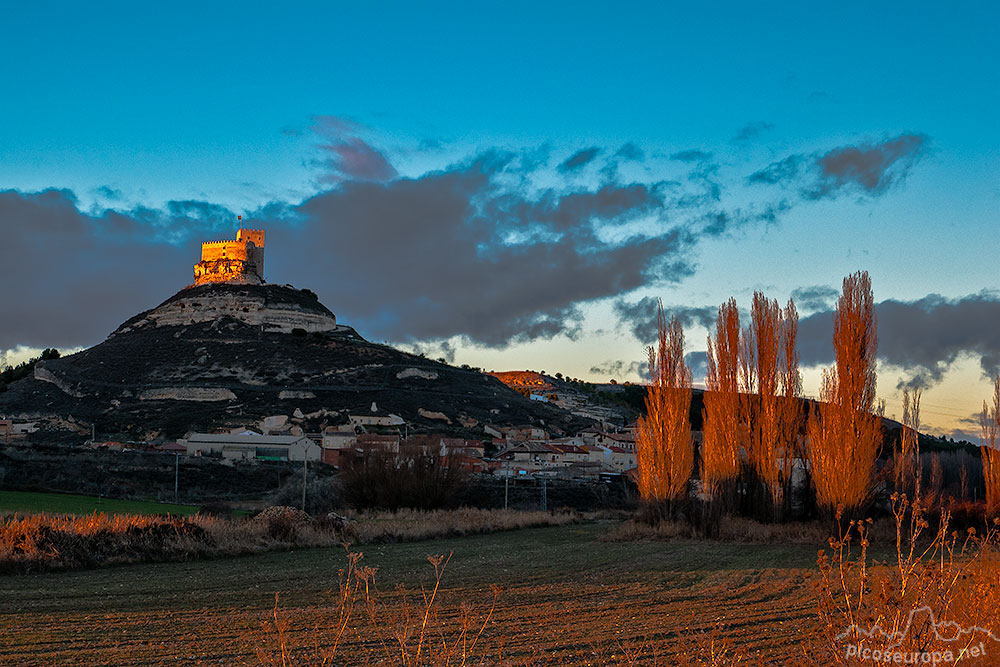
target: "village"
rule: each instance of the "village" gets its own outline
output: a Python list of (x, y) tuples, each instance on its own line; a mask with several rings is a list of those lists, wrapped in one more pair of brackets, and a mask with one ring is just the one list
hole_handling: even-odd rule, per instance
[[(419, 447), (429, 454), (440, 457), (443, 467), (457, 466), (463, 472), (505, 478), (541, 478), (592, 481), (634, 476), (636, 466), (635, 423), (617, 428), (609, 424), (589, 427), (572, 436), (554, 437), (544, 429), (536, 426), (483, 426), (484, 438), (468, 439), (442, 433), (411, 433), (405, 420), (372, 404), (372, 411), (349, 415), (347, 423), (324, 428), (321, 432), (309, 433), (294, 421), (303, 414), (270, 416), (252, 425), (191, 433), (172, 442), (121, 441), (92, 438), (82, 443), (90, 449), (113, 452), (132, 451), (157, 452), (182, 456), (214, 458), (227, 465), (250, 465), (264, 461), (304, 462), (331, 466), (338, 469), (376, 454), (397, 455), (408, 448)], [(36, 423), (0, 419), (0, 443), (14, 446), (39, 430)]]
[[(408, 447), (417, 446), (442, 459), (444, 467), (455, 465), (465, 472), (499, 477), (572, 479), (590, 481), (635, 475), (635, 422), (619, 427), (608, 421), (600, 421), (572, 436), (555, 437), (543, 428), (536, 426), (504, 426), (484, 424), (482, 439), (467, 439), (444, 433), (411, 433), (406, 420), (373, 404), (370, 410), (349, 414), (347, 423), (326, 427), (320, 432), (306, 432), (300, 424), (305, 416), (298, 409), (291, 415), (273, 415), (247, 426), (214, 429), (209, 432), (191, 432), (173, 442), (152, 442), (99, 439), (93, 436), (82, 444), (92, 449), (107, 451), (147, 451), (195, 457), (213, 457), (228, 465), (249, 464), (265, 461), (304, 461), (332, 466), (337, 469), (379, 452), (397, 454)], [(39, 430), (38, 423), (0, 419), (0, 444), (16, 444)]]

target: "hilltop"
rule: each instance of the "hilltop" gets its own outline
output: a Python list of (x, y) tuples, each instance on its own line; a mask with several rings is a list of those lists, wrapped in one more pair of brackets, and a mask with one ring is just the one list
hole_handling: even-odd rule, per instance
[(101, 433), (127, 434), (136, 438), (178, 437), (188, 430), (249, 424), (269, 416), (286, 415), (308, 432), (346, 421), (349, 413), (370, 412), (373, 402), (379, 410), (400, 415), (413, 427), (481, 435), (485, 422), (501, 425), (541, 425), (553, 433), (572, 432), (590, 423), (557, 407), (529, 400), (489, 375), (457, 368), (366, 340), (350, 326), (341, 325), (312, 291), (281, 285), (215, 282), (184, 288), (158, 306), (128, 319), (101, 343), (74, 355), (38, 362), (32, 376), (13, 383), (0, 396), (0, 414), (41, 421), (44, 430), (78, 434), (89, 432), (92, 424)]

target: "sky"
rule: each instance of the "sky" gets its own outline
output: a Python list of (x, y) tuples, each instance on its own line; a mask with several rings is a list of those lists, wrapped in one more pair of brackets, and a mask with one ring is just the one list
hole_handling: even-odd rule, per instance
[(821, 8), (805, 3), (301, 3), (272, 9), (245, 3), (37, 3), (6, 7), (0, 27), (0, 282), (0, 362), (14, 363), (47, 346), (70, 351), (98, 343), (120, 323), (189, 284), (201, 241), (234, 237), (238, 216), (267, 232), (266, 279), (311, 288), (338, 317), (368, 338), (485, 369), (534, 369), (597, 381), (639, 381), (658, 300), (684, 323), (696, 383), (703, 376), (706, 340), (718, 306), (731, 296), (746, 310), (755, 291), (799, 307), (804, 391), (815, 395), (821, 368), (832, 363), (832, 310), (844, 276), (863, 269), (871, 274), (879, 319), (880, 391), (889, 415), (900, 413), (903, 386), (923, 387), (922, 421), (929, 432), (969, 437), (1000, 361), (1000, 278), (997, 267), (1000, 208), (1000, 53), (1000, 5), (986, 2), (847, 3)]

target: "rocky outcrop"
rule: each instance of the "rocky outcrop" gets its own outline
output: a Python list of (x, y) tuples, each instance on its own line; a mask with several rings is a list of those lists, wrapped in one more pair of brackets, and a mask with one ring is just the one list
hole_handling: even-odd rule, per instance
[(397, 379), (416, 378), (431, 380), (436, 380), (438, 376), (437, 372), (424, 370), (417, 368), (406, 368), (396, 374)]
[(226, 401), (235, 400), (236, 396), (231, 390), (223, 388), (199, 387), (165, 387), (160, 388), (144, 390), (139, 393), (139, 400), (147, 401), (158, 400), (199, 401)]
[(450, 417), (439, 411), (431, 411), (423, 408), (418, 408), (418, 415), (424, 418), (433, 420), (444, 421), (448, 424), (452, 423)]
[(283, 390), (279, 392), (279, 400), (308, 399), (313, 399), (317, 397), (314, 392), (307, 391)]
[(58, 377), (53, 373), (44, 367), (41, 362), (34, 367), (34, 379), (53, 384), (66, 394), (73, 397), (80, 398), (85, 395), (81, 392), (77, 391), (70, 383)]
[(338, 330), (335, 315), (320, 304), (315, 294), (288, 286), (270, 285), (247, 285), (227, 283), (195, 286), (187, 288), (157, 307), (131, 319), (114, 332), (113, 336), (149, 327), (185, 326), (229, 318), (269, 331), (291, 333), (298, 329), (304, 332), (325, 332)]

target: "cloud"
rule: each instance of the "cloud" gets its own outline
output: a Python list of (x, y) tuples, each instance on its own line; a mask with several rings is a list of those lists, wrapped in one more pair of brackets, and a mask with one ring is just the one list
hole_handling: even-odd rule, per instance
[(766, 167), (752, 174), (746, 179), (749, 184), (766, 184), (773, 185), (786, 183), (797, 178), (808, 159), (803, 155), (791, 155), (772, 163)]
[(79, 211), (76, 197), (70, 191), (53, 189), (26, 194), (13, 190), (0, 191), (0, 231), (4, 239), (3, 274), (8, 285), (19, 284), (4, 293), (3, 324), (0, 328), (0, 350), (22, 345), (64, 348), (94, 344), (129, 317), (162, 301), (178, 288), (190, 282), (201, 239), (191, 239), (192, 229), (201, 230), (201, 235), (215, 234), (216, 225), (200, 216), (209, 209), (217, 211), (227, 229), (236, 216), (219, 207), (200, 208), (197, 202), (170, 202), (164, 212), (138, 208), (125, 212), (107, 210), (95, 216)]
[(859, 189), (869, 195), (881, 194), (895, 183), (905, 178), (916, 161), (924, 152), (927, 140), (925, 135), (905, 134), (878, 144), (842, 147), (831, 151), (816, 160), (822, 174), (814, 196), (824, 196), (842, 189)]
[(904, 134), (882, 142), (839, 147), (820, 154), (792, 154), (751, 174), (747, 179), (748, 184), (778, 185), (797, 188), (804, 199), (818, 199), (853, 193), (874, 197), (883, 194), (893, 186), (905, 180), (913, 166), (926, 151), (928, 137), (921, 134)]
[[(645, 300), (630, 304), (618, 297), (639, 288), (676, 282), (693, 274), (692, 253), (698, 242), (749, 225), (774, 222), (790, 205), (787, 200), (734, 207), (720, 204), (719, 166), (706, 151), (685, 150), (672, 157), (688, 164), (689, 175), (681, 181), (630, 181), (614, 172), (595, 185), (576, 184), (551, 169), (549, 146), (515, 152), (491, 150), (417, 177), (399, 177), (386, 158), (362, 138), (366, 129), (349, 120), (322, 115), (314, 119), (313, 133), (324, 138), (326, 189), (300, 202), (274, 201), (252, 213), (246, 224), (268, 229), (268, 278), (314, 289), (341, 318), (372, 339), (425, 344), (462, 341), (494, 347), (561, 335), (575, 338), (582, 330), (584, 305), (602, 299), (617, 298), (616, 312), (644, 343), (653, 340), (655, 309)], [(200, 200), (173, 200), (161, 206), (82, 211), (73, 192), (55, 189), (31, 193), (0, 191), (0, 231), (8, 239), (6, 267), (21, 285), (4, 304), (13, 322), (0, 330), (0, 350), (20, 344), (61, 347), (94, 343), (128, 317), (161, 301), (189, 281), (201, 241), (231, 237), (237, 217), (224, 206)], [(686, 326), (712, 326), (717, 308), (670, 307)], [(852, 179), (846, 164), (870, 164), (830, 151), (825, 166), (830, 178)], [(592, 146), (566, 159), (580, 169), (611, 149)], [(641, 148), (625, 143), (608, 160), (643, 160)], [(892, 156), (906, 150), (889, 146)]]
[[(908, 375), (900, 384), (926, 387), (937, 383), (961, 355), (968, 354), (977, 358), (984, 375), (991, 376), (1000, 371), (1000, 340), (995, 333), (1000, 327), (1000, 293), (986, 291), (956, 299), (949, 299), (932, 294), (915, 301), (886, 300), (875, 305), (878, 320), (879, 358), (884, 362), (906, 370)], [(825, 311), (800, 319), (799, 348), (803, 365), (824, 365), (833, 363), (832, 337), (833, 333), (833, 312)]]
[(643, 381), (648, 380), (648, 362), (644, 361), (638, 361), (626, 362), (622, 360), (608, 360), (600, 364), (591, 367), (589, 372), (593, 375), (603, 376), (610, 379), (622, 380), (637, 376)]
[(593, 161), (602, 150), (598, 147), (590, 147), (576, 152), (561, 163), (557, 168), (560, 173), (567, 173), (577, 171)]
[(704, 382), (707, 372), (707, 351), (694, 351), (685, 354), (685, 363), (691, 372), (693, 381), (698, 382)]
[(322, 183), (338, 183), (345, 180), (360, 181), (387, 181), (395, 178), (398, 174), (385, 155), (359, 136), (363, 128), (358, 124), (348, 120), (332, 116), (318, 116), (314, 118), (313, 132), (324, 141), (317, 147), (327, 156), (317, 162), (326, 172), (319, 178)]
[[(643, 297), (638, 301), (630, 303), (620, 298), (613, 303), (613, 309), (620, 323), (630, 328), (634, 336), (642, 343), (649, 344), (657, 339), (657, 299), (653, 297)], [(697, 326), (713, 330), (718, 313), (718, 307), (664, 306), (664, 313), (668, 320), (675, 316), (685, 329)]]
[(660, 184), (607, 184), (595, 189), (582, 188), (529, 190), (507, 184), (505, 177), (517, 162), (516, 155), (490, 152), (440, 171), (387, 183), (343, 182), (339, 187), (307, 199), (279, 220), (255, 222), (269, 228), (269, 247), (295, 248), (294, 261), (269, 260), (270, 272), (315, 289), (338, 315), (368, 336), (406, 342), (460, 336), (482, 345), (503, 346), (511, 342), (578, 333), (583, 318), (578, 305), (629, 291), (654, 280), (677, 280), (685, 274), (688, 239), (661, 223), (654, 235), (633, 235), (613, 241), (602, 240), (601, 229), (638, 220), (663, 218), (667, 201)]
[(740, 129), (732, 139), (731, 143), (743, 143), (748, 142), (757, 138), (762, 134), (774, 128), (774, 124), (764, 121), (756, 121), (748, 123)]
[(682, 162), (690, 163), (693, 162), (704, 162), (709, 160), (713, 157), (711, 153), (696, 149), (690, 149), (670, 154), (670, 159)]
[(124, 194), (120, 189), (116, 189), (106, 185), (95, 188), (93, 194), (104, 199), (111, 201), (119, 201), (124, 199)]
[(615, 153), (615, 157), (623, 160), (636, 161), (642, 161), (645, 157), (645, 153), (641, 148), (632, 142), (628, 142), (620, 147)]
[(795, 289), (791, 292), (791, 296), (800, 312), (825, 311), (829, 311), (836, 303), (840, 295), (840, 291), (831, 287), (822, 285), (814, 285)]
[[(956, 361), (965, 354), (977, 358), (984, 376), (991, 377), (1000, 371), (1000, 340), (995, 333), (1000, 327), (1000, 292), (985, 291), (956, 299), (949, 299), (933, 294), (914, 301), (885, 300), (875, 305), (879, 338), (878, 355), (881, 362), (905, 371), (899, 386), (929, 387), (939, 382)], [(839, 293), (825, 285), (795, 289), (793, 297), (801, 309), (823, 308), (799, 320), (797, 345), (802, 366), (826, 366), (834, 363), (833, 338), (833, 306)], [(622, 324), (629, 327), (638, 340), (649, 345), (656, 337), (656, 298), (645, 297), (633, 303), (620, 298), (613, 303), (614, 312)], [(666, 317), (676, 316), (686, 330), (696, 325), (713, 331), (718, 310), (715, 306), (664, 306)]]

